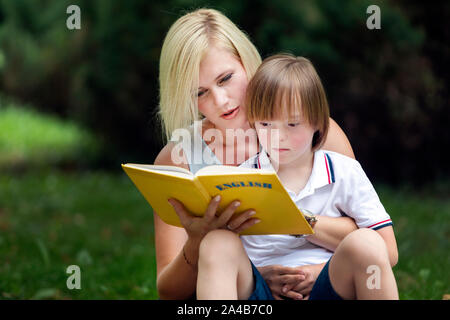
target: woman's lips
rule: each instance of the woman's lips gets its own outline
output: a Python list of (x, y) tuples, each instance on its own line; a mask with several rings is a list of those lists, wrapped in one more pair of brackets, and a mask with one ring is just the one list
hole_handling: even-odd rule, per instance
[(284, 152), (288, 151), (291, 149), (283, 148), (275, 148), (274, 150), (277, 152), (281, 153)]
[(236, 117), (240, 110), (240, 108), (239, 106), (231, 110), (226, 113), (222, 114), (222, 116), (221, 117), (226, 120), (230, 120)]

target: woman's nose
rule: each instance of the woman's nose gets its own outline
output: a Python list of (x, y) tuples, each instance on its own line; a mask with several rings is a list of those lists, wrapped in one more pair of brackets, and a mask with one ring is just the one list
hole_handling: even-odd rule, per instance
[(214, 102), (216, 106), (221, 107), (225, 106), (227, 105), (229, 100), (228, 95), (225, 89), (223, 88), (216, 88), (212, 90)]

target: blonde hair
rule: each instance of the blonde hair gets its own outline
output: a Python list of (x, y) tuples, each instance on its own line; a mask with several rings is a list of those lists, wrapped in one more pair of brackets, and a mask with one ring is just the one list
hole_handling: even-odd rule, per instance
[(159, 80), (160, 84), (160, 92), (159, 115), (165, 132), (165, 136), (169, 140), (172, 133), (175, 129), (188, 127), (196, 120), (200, 119), (197, 101), (197, 94), (199, 79), (199, 69), (201, 60), (209, 47), (215, 45), (229, 51), (239, 59), (247, 73), (247, 78), (251, 79), (256, 70), (261, 63), (261, 58), (255, 47), (244, 33), (237, 26), (221, 13), (213, 9), (198, 9), (179, 18), (170, 28), (165, 38), (161, 51)]
[(311, 62), (307, 59), (303, 57), (298, 57), (288, 54), (280, 54), (265, 59), (249, 83), (247, 90), (246, 100), (247, 116), (249, 123), (253, 127), (255, 122), (259, 120), (271, 120), (285, 115), (290, 116), (299, 111), (308, 123), (317, 129), (313, 137), (312, 150), (318, 149), (323, 145), (328, 131), (329, 123), (329, 108), (325, 92), (320, 79)]

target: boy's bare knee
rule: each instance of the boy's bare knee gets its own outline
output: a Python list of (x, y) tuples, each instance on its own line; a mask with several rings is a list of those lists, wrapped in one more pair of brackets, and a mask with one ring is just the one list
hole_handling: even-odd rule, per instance
[(386, 245), (382, 237), (374, 230), (366, 228), (362, 228), (354, 231), (345, 237), (338, 248), (347, 258), (353, 261), (377, 263), (382, 263), (386, 260), (388, 263), (388, 254)]
[(235, 252), (236, 252), (240, 245), (242, 245), (238, 235), (232, 232), (227, 230), (218, 229), (209, 232), (202, 240), (200, 244), (199, 251), (200, 258), (209, 257), (222, 256), (226, 256)]

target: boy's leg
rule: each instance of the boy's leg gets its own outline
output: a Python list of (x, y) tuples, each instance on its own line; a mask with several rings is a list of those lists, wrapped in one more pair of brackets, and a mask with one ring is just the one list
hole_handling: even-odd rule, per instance
[(215, 230), (208, 233), (201, 242), (199, 254), (197, 285), (197, 297), (199, 300), (208, 299), (218, 299), (222, 300), (235, 299), (248, 299), (252, 292), (254, 287), (254, 282), (251, 264), (240, 239), (238, 235), (230, 231), (224, 230)]
[(384, 240), (375, 230), (365, 229), (359, 229), (349, 234), (341, 243), (336, 250), (330, 262), (329, 269), (329, 274), (331, 283), (335, 291), (344, 299), (398, 299), (398, 291), (396, 283), (389, 260), (387, 249)]

